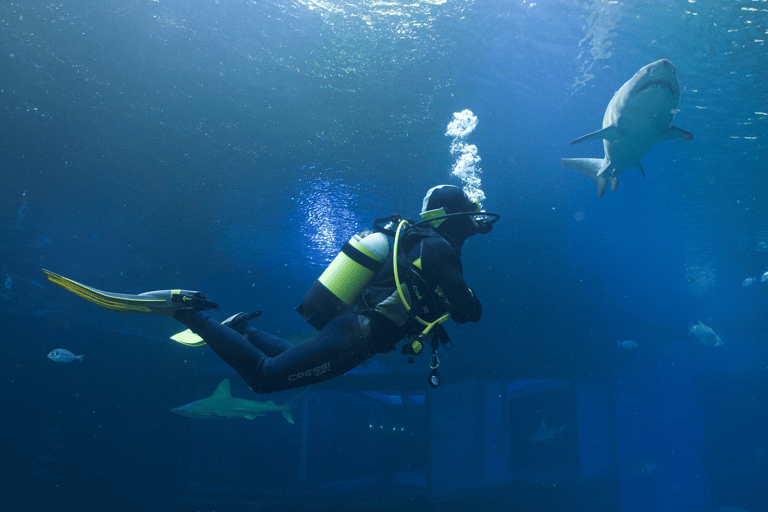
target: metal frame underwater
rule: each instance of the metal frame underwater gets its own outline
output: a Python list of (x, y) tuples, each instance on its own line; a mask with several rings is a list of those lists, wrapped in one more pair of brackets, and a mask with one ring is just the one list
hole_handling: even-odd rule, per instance
[[(183, 502), (212, 504), (250, 510), (299, 510), (311, 504), (313, 510), (468, 510), (467, 506), (481, 509), (508, 508), (515, 503), (552, 510), (576, 510), (573, 505), (589, 495), (590, 506), (617, 511), (619, 502), (616, 458), (610, 393), (594, 383), (577, 380), (462, 381), (431, 388), (420, 378), (408, 379), (393, 387), (391, 376), (349, 375), (299, 396), (300, 410), (291, 426), (279, 414), (248, 421), (193, 420), (186, 424), (179, 470), (178, 499)], [(241, 383), (232, 395), (245, 396), (249, 391)]]
[[(655, 354), (653, 363), (634, 373), (629, 366), (582, 378), (466, 380), (430, 388), (421, 375), (349, 374), (316, 387), (301, 397), (301, 412), (291, 426), (279, 415), (230, 422), (194, 420), (184, 423), (177, 495), (180, 502), (216, 504), (218, 510), (307, 510), (438, 510), (442, 511), (543, 510), (550, 512), (591, 512), (605, 510), (626, 512), (701, 511), (729, 506), (751, 511), (768, 509), (768, 439), (764, 438), (768, 395), (764, 357), (746, 360), (723, 351), (713, 367), (691, 361), (692, 372), (668, 371), (691, 359), (682, 346)], [(248, 389), (240, 382), (233, 394), (247, 397)]]

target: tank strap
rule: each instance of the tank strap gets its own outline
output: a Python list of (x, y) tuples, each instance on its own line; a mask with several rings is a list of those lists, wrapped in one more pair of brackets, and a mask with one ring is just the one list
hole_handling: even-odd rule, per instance
[(382, 263), (368, 256), (356, 248), (349, 242), (344, 244), (341, 250), (346, 256), (362, 266), (374, 272), (378, 272), (382, 268)]

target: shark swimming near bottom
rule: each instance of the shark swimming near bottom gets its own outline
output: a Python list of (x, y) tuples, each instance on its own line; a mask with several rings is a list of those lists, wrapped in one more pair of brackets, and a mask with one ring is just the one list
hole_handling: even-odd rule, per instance
[(529, 442), (546, 442), (551, 440), (561, 433), (570, 425), (571, 421), (569, 421), (559, 427), (547, 427), (545, 420), (543, 418), (540, 427), (535, 431), (525, 437), (525, 440)]
[(618, 185), (618, 175), (627, 168), (637, 167), (645, 177), (640, 161), (651, 147), (657, 142), (674, 139), (693, 140), (692, 134), (673, 125), (672, 121), (676, 113), (680, 95), (680, 88), (674, 65), (669, 60), (661, 59), (642, 68), (614, 94), (604, 115), (602, 129), (575, 139), (571, 144), (592, 140), (603, 139), (605, 158), (567, 158), (558, 160), (563, 167), (569, 167), (590, 177), (597, 183), (599, 197), (603, 196), (609, 182), (614, 193)]
[(277, 405), (271, 401), (261, 402), (232, 397), (230, 389), (230, 379), (225, 379), (218, 386), (211, 397), (205, 398), (170, 410), (174, 413), (191, 418), (244, 418), (249, 420), (275, 412), (280, 412), (290, 424), (294, 423), (290, 409), (290, 403), (283, 405)]

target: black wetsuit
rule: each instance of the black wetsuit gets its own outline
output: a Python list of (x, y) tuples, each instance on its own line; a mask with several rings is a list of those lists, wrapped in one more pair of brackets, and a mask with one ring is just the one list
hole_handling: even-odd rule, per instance
[[(204, 312), (179, 311), (176, 317), (205, 340), (210, 347), (243, 378), (252, 390), (258, 393), (267, 393), (309, 385), (338, 376), (352, 369), (377, 353), (383, 353), (393, 350), (397, 342), (409, 336), (419, 335), (424, 326), (411, 319), (400, 326), (375, 309), (376, 302), (395, 289), (391, 254), (387, 263), (372, 286), (364, 292), (363, 297), (367, 305), (358, 308), (357, 312), (347, 312), (333, 319), (321, 330), (316, 338), (294, 345), (282, 339), (249, 327), (245, 336), (212, 319)], [(440, 287), (444, 298), (440, 298), (444, 311), (433, 311), (431, 321), (447, 309), (453, 320), (459, 323), (479, 321), (482, 313), (481, 303), (464, 282), (460, 257), (461, 243), (439, 235), (430, 228), (422, 228), (426, 236), (416, 237), (409, 247), (402, 247), (403, 253), (408, 263), (420, 260), (420, 275), (430, 288)], [(400, 270), (402, 281), (404, 272)]]

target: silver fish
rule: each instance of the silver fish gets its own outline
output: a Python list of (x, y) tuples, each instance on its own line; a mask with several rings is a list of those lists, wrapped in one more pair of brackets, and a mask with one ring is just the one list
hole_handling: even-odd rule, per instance
[(617, 347), (623, 350), (630, 350), (634, 349), (638, 347), (638, 345), (635, 341), (631, 340), (627, 340), (621, 341), (621, 342), (617, 340)]
[(75, 360), (79, 360), (82, 362), (84, 359), (84, 355), (77, 356), (71, 352), (65, 349), (56, 349), (50, 352), (47, 357), (53, 361), (58, 362), (65, 362), (63, 363), (71, 362)]
[(699, 320), (698, 324), (692, 325), (689, 330), (689, 333), (699, 338), (699, 339), (703, 344), (711, 346), (720, 346), (724, 344), (720, 338), (711, 327), (704, 324)]
[(768, 281), (768, 272), (765, 272), (761, 277), (760, 282), (763, 283), (767, 281)]
[(743, 287), (747, 287), (751, 286), (757, 282), (756, 276), (752, 278), (747, 278), (743, 281), (742, 286)]

